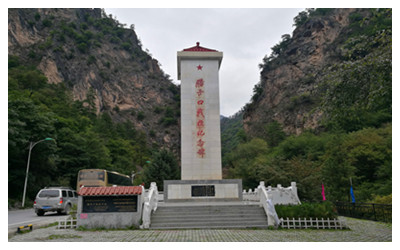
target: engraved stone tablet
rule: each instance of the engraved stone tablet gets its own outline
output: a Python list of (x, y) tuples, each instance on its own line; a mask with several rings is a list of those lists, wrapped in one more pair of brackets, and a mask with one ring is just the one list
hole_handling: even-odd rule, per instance
[(212, 196), (211, 197), (215, 196), (215, 186), (213, 185), (203, 185), (201, 186), (192, 186), (192, 197), (200, 197), (204, 196), (208, 197)]

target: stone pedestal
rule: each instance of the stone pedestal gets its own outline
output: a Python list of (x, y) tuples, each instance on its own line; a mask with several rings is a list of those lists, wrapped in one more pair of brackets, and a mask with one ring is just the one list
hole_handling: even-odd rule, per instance
[(224, 179), (222, 180), (170, 180), (164, 181), (164, 202), (189, 201), (199, 201), (203, 202), (210, 201), (242, 201), (242, 180), (238, 179)]

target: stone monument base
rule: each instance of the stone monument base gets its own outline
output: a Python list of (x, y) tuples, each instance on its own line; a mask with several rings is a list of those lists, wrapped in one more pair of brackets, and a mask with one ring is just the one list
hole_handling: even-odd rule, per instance
[(183, 202), (192, 201), (197, 202), (226, 201), (242, 201), (242, 179), (223, 179), (221, 180), (168, 180), (164, 181), (164, 202), (174, 202), (185, 201)]

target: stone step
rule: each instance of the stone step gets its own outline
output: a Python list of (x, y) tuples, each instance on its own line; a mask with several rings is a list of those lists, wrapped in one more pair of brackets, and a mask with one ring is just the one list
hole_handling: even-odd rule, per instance
[(219, 212), (199, 211), (182, 211), (178, 212), (174, 211), (158, 211), (158, 210), (152, 215), (161, 216), (213, 216), (222, 214), (229, 215), (245, 216), (248, 215), (263, 215), (266, 213), (262, 210), (256, 211), (234, 211), (228, 210), (223, 212)]
[(238, 211), (242, 212), (249, 213), (260, 211), (260, 207), (258, 206), (241, 206), (235, 205), (237, 206), (222, 206), (210, 207), (212, 206), (204, 207), (195, 206), (187, 207), (183, 207), (179, 206), (173, 207), (172, 206), (168, 207), (159, 207), (158, 206), (157, 211), (162, 212), (178, 213), (185, 212), (196, 212), (213, 213), (223, 211), (231, 211), (233, 212)]
[(218, 205), (216, 206), (162, 206), (157, 209), (155, 213), (152, 214), (150, 228), (157, 229), (189, 228), (260, 228), (258, 227), (267, 228), (267, 218), (263, 209), (257, 205), (230, 205), (228, 206)]
[(215, 221), (211, 222), (208, 221), (204, 222), (185, 222), (163, 223), (151, 223), (150, 229), (169, 229), (190, 228), (194, 228), (192, 229), (199, 228), (267, 228), (267, 222), (265, 221), (247, 221), (235, 222), (236, 221), (225, 222)]
[(175, 217), (171, 216), (167, 217), (155, 217), (151, 219), (152, 223), (170, 222), (193, 221), (193, 222), (198, 221), (229, 221), (248, 221), (255, 220), (264, 221), (267, 219), (265, 215), (249, 216), (224, 215), (219, 215), (215, 216), (195, 216)]

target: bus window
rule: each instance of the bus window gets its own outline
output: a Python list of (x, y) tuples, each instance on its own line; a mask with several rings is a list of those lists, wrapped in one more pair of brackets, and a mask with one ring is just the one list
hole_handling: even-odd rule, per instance
[(104, 171), (80, 171), (78, 181), (87, 180), (99, 180), (104, 181), (105, 176)]
[(127, 186), (131, 186), (132, 184), (131, 180), (128, 176), (120, 174), (119, 173), (107, 172), (108, 180), (108, 184), (110, 185)]
[(105, 170), (99, 169), (84, 169), (79, 171), (78, 176), (77, 187), (77, 191), (78, 193), (80, 189), (82, 186), (91, 187), (107, 186), (106, 179), (107, 181)]
[(77, 193), (82, 186), (91, 187), (101, 187), (117, 185), (118, 186), (133, 186), (131, 179), (128, 175), (125, 175), (115, 172), (108, 171), (100, 169), (84, 169), (79, 171), (78, 175), (77, 188)]

